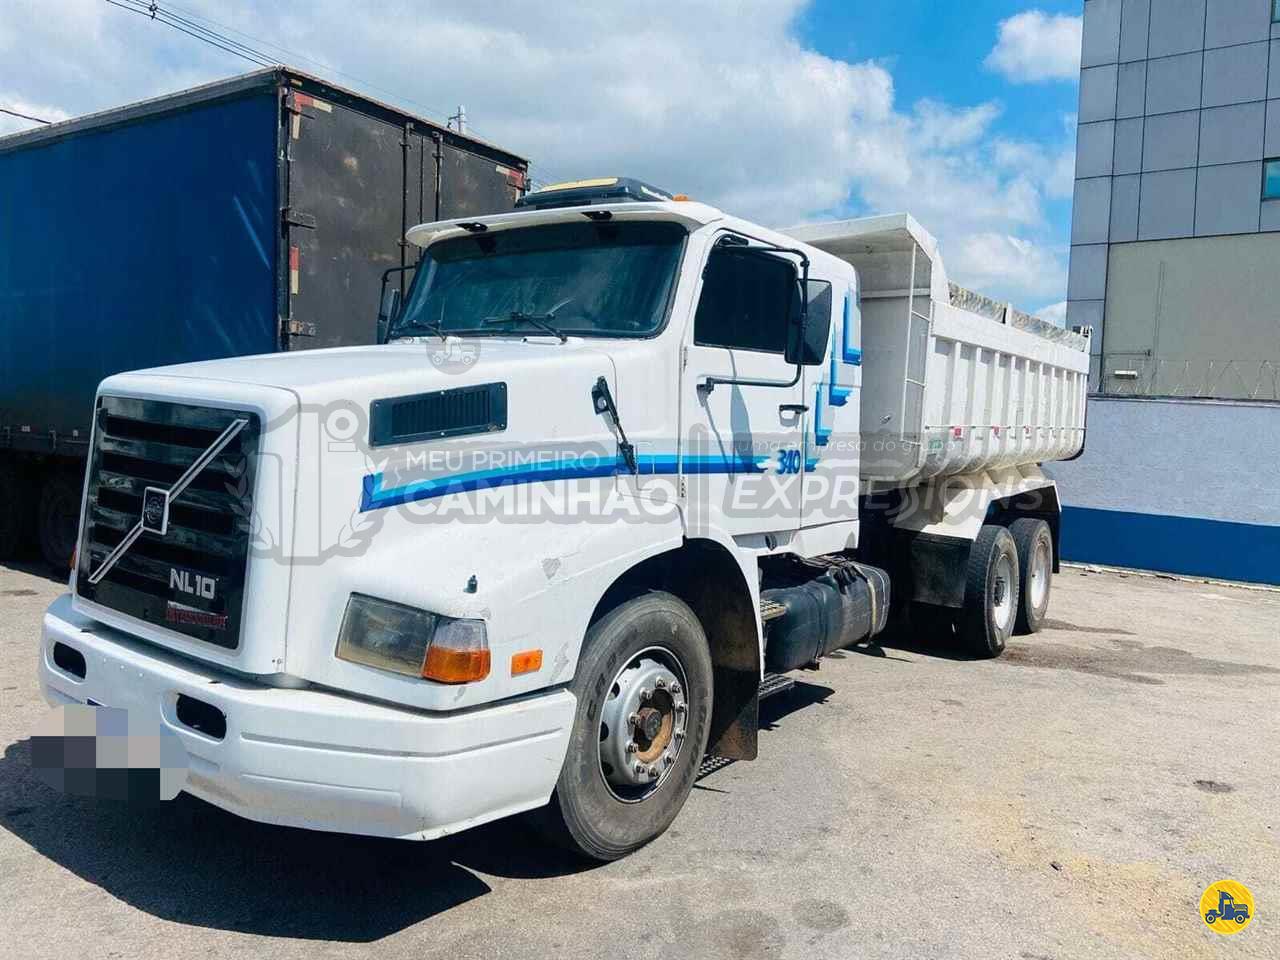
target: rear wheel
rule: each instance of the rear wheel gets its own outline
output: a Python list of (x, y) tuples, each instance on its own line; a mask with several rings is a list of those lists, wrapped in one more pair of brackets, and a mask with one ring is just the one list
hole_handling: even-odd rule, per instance
[(1053, 543), (1051, 529), (1045, 521), (1033, 518), (1021, 518), (1012, 522), (1008, 529), (1014, 541), (1018, 557), (1020, 589), (1015, 632), (1022, 634), (1035, 633), (1042, 629), (1049, 605), (1053, 562)]
[(971, 654), (984, 658), (997, 657), (1003, 652), (1014, 625), (1019, 596), (1018, 555), (1012, 536), (1006, 527), (988, 524), (983, 526), (971, 549), (966, 574), (965, 602), (957, 621), (958, 634)]
[(577, 698), (577, 711), (566, 759), (546, 816), (552, 837), (577, 853), (596, 860), (610, 861), (628, 854), (663, 833), (681, 809), (693, 785), (708, 737), (712, 698), (712, 666), (704, 630), (689, 607), (670, 593), (654, 591), (620, 605), (589, 628), (571, 689)]
[(74, 475), (68, 470), (59, 470), (49, 474), (42, 490), (38, 511), (38, 536), (41, 553), (44, 559), (51, 567), (64, 572), (69, 569), (76, 543), (81, 489)]
[(25, 525), (25, 516), (21, 505), (20, 490), (20, 480), (16, 469), (7, 464), (0, 464), (0, 559), (8, 559), (17, 555), (24, 539)]

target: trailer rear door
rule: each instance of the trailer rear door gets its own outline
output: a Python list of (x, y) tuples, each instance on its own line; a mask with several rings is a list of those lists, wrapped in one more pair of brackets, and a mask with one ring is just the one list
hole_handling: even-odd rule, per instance
[[(524, 173), (464, 147), (467, 138), (414, 121), (397, 122), (393, 115), (297, 89), (286, 89), (280, 136), (288, 161), (282, 174), (282, 264), (279, 297), (283, 346), (290, 350), (375, 343), (378, 301), (383, 273), (390, 268), (414, 264), (420, 252), (402, 241), (406, 230), (414, 224), (452, 217), (510, 211), (524, 184)], [(411, 272), (391, 275), (392, 283), (407, 285)]]

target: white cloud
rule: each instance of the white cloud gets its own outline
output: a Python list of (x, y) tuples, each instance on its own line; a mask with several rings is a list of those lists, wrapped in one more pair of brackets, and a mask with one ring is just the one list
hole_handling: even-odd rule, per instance
[[(40, 121), (56, 122), (67, 119), (71, 116), (60, 108), (50, 105), (30, 102), (17, 96), (0, 92), (0, 104), (14, 113), (0, 113), (0, 136), (44, 125)], [(12, 114), (22, 114), (26, 117), (20, 117)]]
[(1073, 140), (1062, 144), (1050, 145), (1002, 139), (997, 139), (992, 146), (992, 159), (998, 167), (1011, 173), (1018, 172), (1035, 180), (1041, 187), (1046, 196), (1057, 199), (1072, 197), (1074, 185), (1075, 148)]
[[(353, 17), (345, 0), (261, 0), (226, 6), (207, 0), (182, 0), (180, 6), (296, 52), (279, 56), (301, 67), (439, 120), (465, 102), (473, 132), (533, 159), (534, 176), (545, 181), (612, 174), (637, 176), (769, 224), (782, 225), (829, 216), (911, 210), (942, 242), (954, 280), (1011, 298), (1062, 296), (1044, 280), (1063, 271), (1025, 269), (1029, 258), (1049, 265), (1055, 243), (1043, 204), (1063, 189), (1054, 163), (1061, 145), (1024, 145), (1021, 164), (993, 131), (1002, 111), (999, 104), (896, 103), (893, 78), (884, 61), (845, 62), (806, 48), (793, 25), (806, 0), (708, 0), (683, 7), (677, 19), (660, 0), (549, 4), (530, 17), (527, 5), (515, 0), (396, 0), (382, 4), (376, 15)], [(13, 100), (53, 103), (74, 116), (251, 69), (248, 65), (163, 25), (96, 0), (64, 0), (55, 19), (40, 0), (8, 0), (0, 42), (0, 88)], [(1014, 271), (1004, 278), (983, 254), (982, 245), (1000, 250)], [(1004, 236), (1004, 246), (972, 238)]]
[(1049, 322), (1065, 327), (1067, 305), (1065, 300), (1044, 305), (1035, 311), (1035, 315)]
[(1066, 268), (1063, 257), (1050, 248), (1032, 241), (1004, 233), (988, 232), (963, 236), (951, 247), (946, 262), (953, 279), (982, 291), (1015, 290), (1024, 298), (1042, 300), (1065, 290)]
[(1075, 81), (1078, 77), (1080, 66), (1082, 20), (1080, 16), (1050, 15), (1038, 10), (1030, 10), (1000, 21), (996, 45), (984, 60), (987, 68), (1002, 74), (1015, 83), (1033, 83), (1058, 80)]

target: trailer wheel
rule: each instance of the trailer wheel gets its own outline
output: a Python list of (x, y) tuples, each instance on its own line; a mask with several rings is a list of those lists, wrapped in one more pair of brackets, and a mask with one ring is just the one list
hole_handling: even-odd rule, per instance
[(1033, 518), (1019, 518), (1011, 523), (1008, 527), (1018, 554), (1020, 590), (1015, 631), (1021, 634), (1035, 633), (1042, 629), (1049, 604), (1053, 562), (1053, 542), (1050, 527), (1045, 521)]
[(69, 570), (72, 555), (75, 549), (78, 526), (81, 489), (71, 471), (59, 470), (48, 474), (41, 493), (38, 511), (38, 539), (42, 556), (50, 566), (62, 572)]
[(971, 549), (966, 576), (965, 602), (957, 622), (960, 638), (973, 655), (983, 658), (994, 658), (1001, 654), (1014, 627), (1019, 596), (1018, 557), (1014, 541), (1008, 529), (1002, 526), (988, 524), (983, 526)]
[(618, 606), (589, 628), (571, 688), (577, 699), (577, 712), (565, 761), (544, 820), (551, 838), (582, 856), (608, 862), (625, 856), (663, 833), (681, 809), (693, 785), (707, 743), (712, 702), (712, 668), (707, 638), (696, 616), (685, 603), (667, 592), (652, 591)]
[(21, 484), (16, 470), (10, 465), (0, 463), (0, 559), (8, 559), (17, 555), (24, 541), (25, 523), (25, 514), (21, 505)]

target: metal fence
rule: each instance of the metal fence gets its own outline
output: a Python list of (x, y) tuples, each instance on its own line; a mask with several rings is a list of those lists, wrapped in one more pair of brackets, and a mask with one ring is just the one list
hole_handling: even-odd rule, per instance
[(1148, 396), (1267, 401), (1280, 401), (1280, 362), (1272, 360), (1157, 359), (1145, 354), (1107, 353), (1101, 365), (1099, 392), (1106, 395), (1144, 397)]

